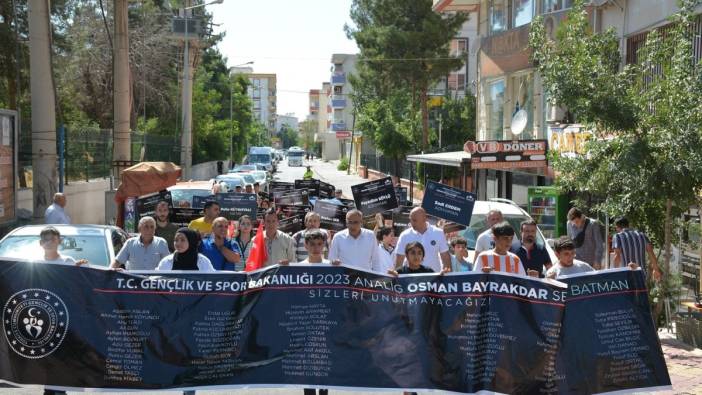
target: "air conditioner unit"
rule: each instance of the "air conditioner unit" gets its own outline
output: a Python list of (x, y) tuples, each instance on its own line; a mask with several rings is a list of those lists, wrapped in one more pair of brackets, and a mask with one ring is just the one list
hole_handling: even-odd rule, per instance
[(561, 107), (556, 104), (548, 104), (547, 111), (547, 123), (558, 123), (563, 121), (567, 112)]

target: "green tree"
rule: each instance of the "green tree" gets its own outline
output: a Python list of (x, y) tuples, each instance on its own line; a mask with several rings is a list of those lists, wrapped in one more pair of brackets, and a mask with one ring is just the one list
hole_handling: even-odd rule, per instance
[(430, 86), (453, 70), (460, 68), (463, 63), (462, 57), (449, 56), (449, 44), (468, 17), (463, 13), (445, 14), (436, 13), (432, 8), (433, 2), (429, 0), (354, 0), (351, 9), (351, 18), (355, 26), (346, 26), (347, 35), (355, 40), (360, 50), (357, 69), (358, 77), (350, 79), (357, 92), (353, 100), (362, 109), (367, 101), (375, 98), (386, 99), (394, 90), (406, 88), (409, 92), (413, 111), (420, 110), (422, 123), (421, 146), (425, 148), (429, 145), (429, 136), (427, 94)]
[(298, 145), (299, 137), (299, 133), (286, 124), (283, 124), (278, 134), (282, 144), (282, 148), (287, 148)]
[[(663, 35), (655, 31), (649, 34), (645, 45), (638, 53), (639, 62), (619, 69), (620, 59), (616, 34), (612, 31), (597, 35), (591, 31), (582, 0), (577, 0), (565, 23), (558, 29), (556, 42), (548, 40), (541, 17), (532, 22), (530, 44), (548, 95), (556, 102), (567, 107), (576, 120), (591, 127), (597, 137), (586, 144), (587, 155), (575, 158), (555, 157), (554, 166), (560, 174), (557, 182), (563, 189), (605, 197), (604, 202), (596, 205), (593, 210), (614, 215), (627, 215), (656, 241), (664, 245), (664, 273), (669, 274), (670, 250), (674, 235), (672, 221), (697, 202), (702, 182), (702, 82), (699, 65), (693, 61), (691, 20), (697, 0), (680, 1), (681, 11), (672, 17), (673, 27)], [(661, 286), (664, 293), (668, 284), (666, 280)]]
[(441, 147), (443, 151), (456, 150), (462, 150), (463, 144), (469, 140), (475, 140), (476, 134), (476, 101), (474, 96), (470, 95), (462, 98), (444, 98), (441, 105), (433, 110), (434, 116), (434, 124), (431, 135), (431, 141), (432, 145), (439, 146), (439, 118), (441, 123)]

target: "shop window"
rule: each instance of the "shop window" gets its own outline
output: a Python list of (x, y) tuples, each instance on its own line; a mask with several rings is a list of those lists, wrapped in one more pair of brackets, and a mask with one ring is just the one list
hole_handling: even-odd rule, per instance
[(514, 105), (510, 113), (510, 119), (517, 111), (522, 109), (526, 111), (528, 117), (526, 127), (519, 137), (525, 139), (530, 139), (534, 138), (534, 106), (533, 83), (533, 73), (529, 73), (513, 77), (512, 82), (512, 97)]
[(504, 109), (505, 81), (503, 80), (499, 80), (488, 83), (485, 91), (486, 139), (490, 140), (495, 139), (502, 139), (503, 135)]
[(491, 0), (489, 8), (489, 32), (491, 35), (508, 30), (508, 20), (509, 22), (508, 13), (508, 4), (509, 0)]
[(541, 0), (541, 13), (547, 13), (554, 12), (570, 8), (572, 7), (573, 0)]
[(513, 9), (512, 16), (512, 28), (519, 27), (530, 23), (534, 15), (534, 0), (512, 0)]

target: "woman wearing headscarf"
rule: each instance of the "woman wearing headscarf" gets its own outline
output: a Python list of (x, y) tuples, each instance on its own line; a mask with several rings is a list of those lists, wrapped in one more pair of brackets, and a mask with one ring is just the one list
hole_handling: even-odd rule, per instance
[(174, 239), (174, 253), (163, 258), (158, 265), (155, 270), (163, 271), (168, 270), (193, 270), (205, 272), (213, 272), (215, 271), (209, 259), (203, 255), (198, 253), (198, 245), (200, 237), (197, 231), (184, 227), (176, 232)]

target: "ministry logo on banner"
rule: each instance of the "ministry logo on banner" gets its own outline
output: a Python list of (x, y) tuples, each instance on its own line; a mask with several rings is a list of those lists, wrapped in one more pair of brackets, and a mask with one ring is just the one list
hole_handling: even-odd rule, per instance
[(69, 320), (68, 311), (63, 301), (55, 294), (46, 290), (35, 288), (31, 288), (16, 293), (9, 298), (3, 310), (3, 331), (11, 348), (18, 354), (28, 359), (37, 359), (45, 357), (57, 349), (65, 338), (68, 328)]

